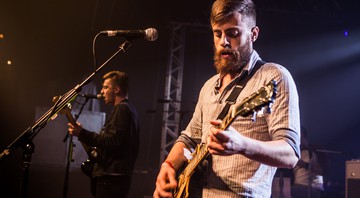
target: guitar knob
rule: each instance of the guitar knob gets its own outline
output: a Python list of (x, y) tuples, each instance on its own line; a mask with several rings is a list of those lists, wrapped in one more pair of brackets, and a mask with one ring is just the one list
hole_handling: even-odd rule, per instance
[(96, 149), (93, 149), (93, 151), (92, 149), (90, 153), (93, 158), (97, 158), (98, 153), (97, 153)]

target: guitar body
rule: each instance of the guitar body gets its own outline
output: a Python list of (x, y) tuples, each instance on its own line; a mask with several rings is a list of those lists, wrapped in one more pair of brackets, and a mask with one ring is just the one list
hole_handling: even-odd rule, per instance
[(92, 160), (88, 159), (81, 164), (81, 169), (83, 173), (89, 177), (93, 176), (92, 175), (93, 170), (94, 168), (95, 162)]
[[(243, 100), (240, 104), (236, 104), (231, 109), (226, 116), (222, 121), (219, 127), (222, 130), (226, 130), (235, 119), (238, 116), (242, 116), (244, 117), (255, 113), (263, 107), (268, 106), (268, 110), (270, 110), (270, 105), (275, 98), (276, 88), (276, 82), (272, 79), (268, 84), (264, 86), (257, 91), (253, 93), (248, 97)], [(197, 146), (192, 158), (187, 165), (178, 178), (178, 185), (173, 194), (175, 198), (189, 198), (189, 192), (190, 178), (194, 173), (195, 169), (209, 154), (207, 145), (203, 143), (203, 144)]]
[[(191, 155), (193, 156), (185, 168), (178, 177), (178, 185), (176, 189), (173, 194), (174, 194), (174, 198), (188, 198), (189, 196), (189, 192), (197, 191), (196, 194), (200, 194), (201, 193), (196, 190), (190, 190), (191, 177), (195, 174), (195, 170), (198, 165), (204, 160), (209, 153), (206, 144), (198, 144), (193, 154)], [(194, 183), (195, 187), (197, 183), (199, 178), (196, 178), (194, 182), (195, 184)]]
[(96, 183), (93, 177), (92, 178), (92, 174), (96, 161), (96, 155), (97, 157), (96, 147), (90, 147), (85, 144), (82, 141), (81, 143), (84, 149), (88, 155), (88, 159), (81, 164), (81, 170), (84, 174), (90, 178), (90, 185), (91, 193), (94, 197), (96, 196), (95, 192), (96, 188)]
[(82, 145), (88, 156), (88, 159), (81, 164), (81, 169), (83, 173), (91, 178), (92, 176), (92, 171), (93, 171), (96, 160), (97, 153), (96, 148), (97, 147), (90, 147), (85, 144), (81, 142)]

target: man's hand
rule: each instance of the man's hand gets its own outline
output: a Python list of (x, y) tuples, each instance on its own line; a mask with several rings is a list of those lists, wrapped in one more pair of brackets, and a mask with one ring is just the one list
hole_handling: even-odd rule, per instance
[(69, 126), (68, 130), (69, 134), (74, 136), (78, 136), (80, 132), (83, 128), (81, 124), (82, 123), (77, 122), (74, 126), (72, 123), (68, 123), (68, 128)]
[(216, 127), (220, 125), (221, 121), (216, 120), (210, 122), (215, 126), (210, 128), (212, 129), (211, 130), (209, 134), (208, 141), (208, 145), (209, 151), (211, 154), (218, 155), (230, 155), (237, 154), (244, 150), (244, 139), (245, 137), (243, 136), (233, 128), (232, 127), (228, 127), (227, 131), (223, 131)]
[(160, 171), (157, 177), (156, 186), (156, 188), (153, 194), (153, 197), (156, 198), (172, 198), (173, 196), (173, 190), (175, 190), (177, 186), (177, 182), (175, 178), (176, 174), (174, 169), (170, 166), (169, 165), (164, 163), (161, 167)]

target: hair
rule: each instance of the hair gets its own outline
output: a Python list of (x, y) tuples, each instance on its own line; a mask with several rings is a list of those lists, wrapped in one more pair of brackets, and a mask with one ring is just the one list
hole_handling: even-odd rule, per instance
[(129, 80), (128, 76), (125, 72), (117, 71), (110, 71), (103, 76), (102, 81), (103, 83), (106, 79), (110, 79), (113, 86), (119, 86), (121, 90), (122, 94), (127, 95), (128, 93)]
[(256, 26), (256, 10), (254, 2), (251, 0), (216, 0), (213, 5), (211, 10), (210, 19), (211, 25), (222, 22), (235, 13), (240, 13), (240, 14), (245, 17), (243, 18), (248, 20), (250, 26), (252, 27)]

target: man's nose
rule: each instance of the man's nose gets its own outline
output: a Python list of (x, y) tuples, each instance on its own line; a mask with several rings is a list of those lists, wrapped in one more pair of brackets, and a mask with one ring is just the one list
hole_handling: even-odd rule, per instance
[(227, 34), (223, 34), (220, 40), (220, 45), (225, 48), (230, 47), (230, 43), (227, 36), (225, 35)]

